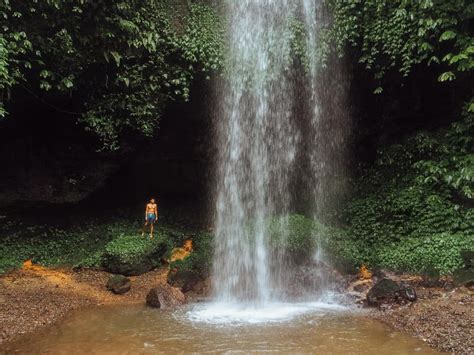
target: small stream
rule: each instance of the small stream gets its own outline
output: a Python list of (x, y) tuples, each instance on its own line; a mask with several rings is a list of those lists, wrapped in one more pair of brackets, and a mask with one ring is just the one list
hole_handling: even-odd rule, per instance
[(431, 349), (420, 340), (392, 330), (379, 322), (368, 319), (362, 315), (339, 306), (317, 303), (288, 304), (268, 305), (269, 309), (241, 309), (226, 305), (210, 305), (202, 304), (192, 305), (176, 310), (163, 310), (151, 309), (141, 305), (95, 307), (75, 312), (59, 323), (8, 346), (7, 352), (32, 353), (77, 354), (128, 354), (164, 352), (171, 353), (210, 352), (215, 353), (254, 352), (261, 353), (266, 352), (344, 354), (437, 354), (435, 350)]

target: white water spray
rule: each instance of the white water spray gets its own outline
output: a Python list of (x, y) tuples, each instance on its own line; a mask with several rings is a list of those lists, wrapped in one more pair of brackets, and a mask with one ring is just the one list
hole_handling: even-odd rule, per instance
[[(298, 191), (305, 191), (315, 217), (319, 209), (323, 208), (328, 177), (336, 171), (334, 158), (340, 159), (340, 154), (332, 151), (341, 151), (343, 135), (332, 130), (334, 117), (328, 119), (324, 114), (324, 106), (320, 103), (325, 91), (316, 58), (318, 37), (319, 1), (309, 0), (226, 0), (226, 11), (228, 22), (229, 52), (227, 58), (227, 77), (219, 84), (216, 115), (217, 151), (216, 221), (215, 225), (216, 245), (213, 274), (214, 294), (216, 301), (261, 306), (288, 300), (288, 290), (292, 275), (285, 258), (284, 240), (287, 234), (287, 218), (297, 202)], [(297, 73), (292, 59), (292, 22), (298, 19), (306, 30), (307, 69)], [(277, 232), (281, 247), (273, 247), (271, 235), (275, 235), (275, 226), (270, 232), (269, 221), (273, 216), (280, 216)]]

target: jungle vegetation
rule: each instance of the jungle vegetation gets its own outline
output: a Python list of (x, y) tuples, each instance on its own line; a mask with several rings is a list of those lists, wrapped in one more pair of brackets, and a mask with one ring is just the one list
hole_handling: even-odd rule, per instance
[[(324, 0), (323, 5), (333, 18), (322, 28), (320, 54), (323, 65), (333, 54), (345, 58), (359, 77), (370, 77), (369, 81), (355, 85), (370, 93), (369, 101), (375, 105), (395, 101), (407, 91), (411, 78), (420, 73), (436, 86), (448, 88), (454, 103), (444, 125), (432, 128), (430, 116), (423, 117), (422, 123), (397, 141), (379, 143), (375, 148), (375, 157), (360, 162), (353, 170), (351, 193), (337, 217), (337, 228), (317, 226), (327, 238), (327, 249), (354, 265), (365, 264), (407, 271), (449, 273), (463, 265), (458, 252), (474, 246), (474, 52), (474, 2), (465, 0)], [(132, 134), (149, 137), (156, 133), (165, 110), (171, 102), (189, 100), (193, 82), (205, 80), (224, 71), (225, 36), (223, 20), (213, 2), (166, 0), (34, 0), (30, 1), (0, 0), (0, 120), (9, 120), (16, 94), (27, 95), (79, 123), (76, 130), (88, 130), (96, 135), (103, 151), (120, 150), (122, 138)], [(30, 257), (49, 266), (63, 262), (64, 255), (74, 255), (76, 245), (82, 246), (73, 265), (99, 265), (103, 254), (109, 249), (125, 255), (131, 250), (150, 247), (148, 242), (137, 245), (126, 235), (121, 237), (116, 228), (132, 233), (124, 226), (117, 228), (115, 222), (110, 231), (100, 223), (101, 233), (108, 237), (96, 241), (95, 232), (71, 233), (61, 230), (31, 230), (21, 239), (19, 228), (5, 226), (13, 235), (2, 240), (2, 272)], [(379, 123), (383, 118), (373, 114), (360, 130), (376, 135), (389, 131), (400, 122), (393, 119), (392, 127)], [(294, 57), (304, 57), (304, 46), (298, 44), (305, 36), (294, 22)], [(306, 233), (294, 232), (294, 250), (303, 250), (313, 242)], [(208, 247), (204, 257), (197, 255), (187, 262), (185, 267), (204, 269), (210, 254)], [(307, 226), (316, 223), (301, 216), (292, 216), (295, 231), (307, 231)], [(167, 245), (167, 251), (182, 242), (176, 237), (173, 245)], [(41, 247), (33, 246), (39, 239)]]

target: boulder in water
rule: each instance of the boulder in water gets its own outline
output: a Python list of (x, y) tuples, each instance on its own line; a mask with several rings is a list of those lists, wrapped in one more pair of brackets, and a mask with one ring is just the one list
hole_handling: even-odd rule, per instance
[(148, 294), (146, 298), (146, 304), (151, 307), (156, 308), (172, 308), (186, 303), (186, 299), (183, 293), (177, 288), (175, 288), (167, 284), (163, 284), (158, 286), (151, 289)]
[(108, 281), (106, 286), (108, 290), (109, 290), (116, 294), (124, 294), (128, 292), (131, 288), (131, 283), (130, 279), (124, 276), (120, 275), (113, 275)]

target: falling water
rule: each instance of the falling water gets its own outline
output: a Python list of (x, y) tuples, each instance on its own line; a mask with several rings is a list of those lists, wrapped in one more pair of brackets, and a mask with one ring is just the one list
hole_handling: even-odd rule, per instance
[[(333, 159), (340, 157), (332, 151), (338, 149), (339, 132), (333, 137), (329, 136), (332, 119), (324, 119), (324, 106), (319, 101), (325, 97), (316, 57), (318, 37), (319, 2), (312, 0), (226, 0), (225, 7), (228, 24), (229, 52), (227, 56), (227, 75), (218, 86), (216, 117), (217, 149), (216, 220), (215, 224), (216, 246), (213, 275), (214, 292), (217, 301), (257, 304), (286, 300), (291, 273), (285, 257), (285, 248), (272, 247), (268, 220), (279, 215), (278, 234), (283, 244), (287, 234), (287, 218), (297, 202), (299, 191), (310, 198), (315, 217), (323, 205), (326, 177), (335, 171)], [(305, 26), (307, 57), (306, 71), (292, 62), (292, 24), (296, 19)]]

